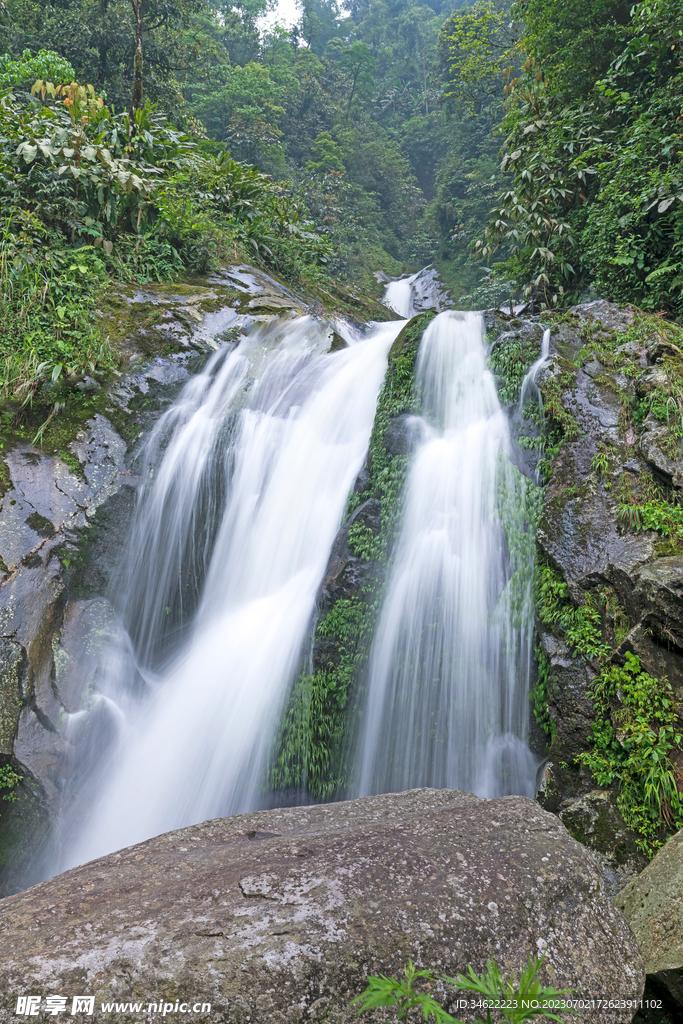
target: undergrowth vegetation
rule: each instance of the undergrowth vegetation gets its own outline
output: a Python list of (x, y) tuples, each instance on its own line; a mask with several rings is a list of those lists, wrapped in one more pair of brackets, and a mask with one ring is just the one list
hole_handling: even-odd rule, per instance
[[(517, 981), (513, 977), (505, 979), (495, 959), (487, 961), (485, 973), (477, 974), (469, 964), (467, 971), (454, 978), (442, 974), (439, 979), (432, 970), (417, 969), (410, 959), (404, 967), (403, 979), (382, 975), (369, 977), (367, 989), (351, 1003), (360, 1004), (359, 1013), (382, 1007), (393, 1009), (395, 1020), (404, 1024), (411, 1020), (433, 1020), (438, 1024), (464, 1024), (460, 1019), (452, 1016), (432, 994), (433, 989), (439, 981), (458, 992), (473, 993), (484, 1007), (495, 1006), (505, 1022), (518, 1024), (534, 1018), (561, 1021), (561, 1017), (554, 1013), (553, 1008), (570, 1015), (574, 1013), (565, 997), (570, 994), (570, 990), (560, 990), (542, 984), (537, 977), (544, 958), (529, 958)], [(491, 1009), (486, 1009), (486, 1024), (492, 1024)], [(473, 1024), (484, 1024), (480, 1020)]]
[[(619, 810), (642, 851), (650, 857), (674, 830), (683, 827), (680, 762), (682, 753), (681, 709), (667, 679), (649, 675), (633, 652), (612, 659), (629, 631), (628, 614), (611, 586), (595, 584), (578, 599), (553, 563), (544, 559), (536, 565), (534, 592), (537, 617), (543, 628), (563, 639), (572, 655), (588, 662), (593, 680), (589, 692), (595, 714), (589, 746), (573, 762), (588, 769), (597, 785), (614, 789)], [(683, 435), (683, 330), (630, 306), (631, 326), (619, 332), (570, 312), (547, 314), (554, 328), (565, 324), (577, 332), (582, 343), (575, 355), (560, 346), (549, 372), (541, 379), (542, 411), (530, 400), (522, 412), (522, 422), (534, 424), (539, 436), (520, 436), (520, 446), (540, 450), (537, 472), (542, 487), (552, 479), (555, 460), (563, 447), (582, 435), (574, 411), (577, 368), (597, 359), (604, 369), (601, 385), (620, 395), (621, 406), (616, 429), (620, 440), (630, 446), (653, 429), (659, 451), (675, 465), (683, 456), (679, 438)], [(650, 531), (659, 536), (654, 545), (657, 556), (679, 555), (683, 550), (683, 505), (677, 488), (639, 468), (622, 466), (618, 440), (602, 439), (590, 459), (590, 478), (579, 481), (569, 479), (544, 508), (562, 509), (594, 486), (611, 493), (610, 501), (620, 531)], [(522, 377), (537, 354), (538, 345), (506, 336), (493, 346), (490, 363), (497, 376), (500, 396), (509, 406), (519, 403)], [(546, 737), (548, 751), (552, 748), (558, 727), (548, 708), (555, 703), (553, 668), (547, 652), (539, 645), (536, 651), (537, 681), (530, 694), (533, 715)], [(626, 388), (618, 384), (617, 373), (634, 382)]]
[[(592, 727), (592, 747), (578, 755), (577, 762), (586, 766), (599, 786), (618, 787), (617, 805), (627, 826), (636, 833), (639, 847), (651, 857), (670, 832), (683, 828), (683, 806), (678, 788), (675, 760), (681, 744), (679, 721), (680, 710), (667, 680), (655, 678), (643, 671), (638, 657), (626, 651), (623, 665), (612, 663), (613, 646), (605, 641), (603, 620), (604, 600), (602, 595), (587, 594), (581, 606), (572, 601), (566, 584), (550, 565), (538, 565), (536, 572), (536, 605), (540, 621), (549, 628), (560, 627), (573, 654), (589, 659), (598, 668), (590, 693), (596, 717)], [(553, 733), (543, 701), (549, 683), (550, 667), (546, 656), (539, 660), (539, 681), (535, 704), (536, 719)], [(614, 637), (618, 645), (622, 637), (618, 635)]]
[[(316, 231), (303, 204), (288, 187), (232, 159), (222, 147), (215, 156), (206, 145), (174, 127), (147, 102), (133, 114), (113, 112), (91, 86), (55, 84), (41, 78), (29, 91), (5, 88), (0, 94), (0, 382), (6, 418), (15, 420), (22, 410), (36, 402), (55, 414), (86, 375), (110, 371), (118, 359), (98, 313), (104, 291), (112, 280), (140, 283), (170, 281), (180, 273), (207, 274), (223, 261), (247, 258), (268, 265), (291, 281), (325, 279), (324, 268), (334, 253), (330, 242)], [(56, 54), (26, 61), (44, 71), (61, 70)]]
[(6, 802), (17, 802), (19, 798), (15, 791), (16, 788), (22, 780), (22, 777), (11, 764), (5, 764), (0, 766), (0, 798)]
[(314, 798), (323, 800), (332, 798), (347, 782), (344, 742), (350, 701), (353, 696), (353, 683), (366, 658), (377, 606), (360, 597), (339, 599), (316, 628), (314, 641), (332, 643), (335, 648), (335, 663), (321, 669), (312, 675), (304, 673), (296, 681), (283, 717), (270, 774), (270, 784), (275, 791), (304, 788)]

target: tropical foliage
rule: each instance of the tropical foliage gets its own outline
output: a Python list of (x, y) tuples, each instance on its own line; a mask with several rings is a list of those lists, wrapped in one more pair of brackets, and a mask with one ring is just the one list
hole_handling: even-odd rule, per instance
[(497, 190), (496, 207), (478, 250), (490, 260), (501, 243), (509, 255), (506, 269), (526, 295), (536, 294), (544, 303), (561, 305), (590, 292), (678, 318), (683, 308), (683, 189), (680, 132), (682, 74), (681, 67), (681, 0), (646, 0), (634, 5), (616, 0), (597, 0), (591, 4), (553, 0), (518, 0), (512, 12), (524, 27), (519, 43), (519, 66), (512, 57), (506, 87), (506, 111), (502, 127), (505, 139), (501, 170), (507, 177)]

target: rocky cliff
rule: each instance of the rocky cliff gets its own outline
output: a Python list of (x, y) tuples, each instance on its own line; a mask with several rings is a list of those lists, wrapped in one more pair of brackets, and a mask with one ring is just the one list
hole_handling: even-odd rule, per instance
[[(549, 759), (539, 797), (544, 807), (557, 812), (573, 834), (598, 852), (616, 890), (642, 866), (680, 816), (681, 754), (677, 706), (683, 697), (683, 509), (681, 505), (683, 458), (681, 386), (683, 375), (679, 330), (635, 309), (599, 301), (521, 323), (512, 317), (491, 316), (492, 362), (512, 414), (527, 472), (536, 472), (545, 490), (538, 514), (536, 587), (539, 679), (533, 695), (536, 717), (545, 733), (536, 746)], [(532, 393), (522, 412), (518, 410), (520, 376), (539, 351), (542, 330), (550, 327), (550, 356), (538, 376), (543, 412)], [(666, 764), (655, 779), (656, 799), (647, 796), (647, 774), (661, 755)]]

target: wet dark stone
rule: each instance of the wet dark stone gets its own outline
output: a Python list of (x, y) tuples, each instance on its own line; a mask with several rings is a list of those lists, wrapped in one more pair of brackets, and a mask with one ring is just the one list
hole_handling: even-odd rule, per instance
[(385, 448), (390, 457), (409, 454), (413, 447), (414, 441), (414, 432), (411, 428), (411, 417), (408, 413), (392, 419), (385, 433)]

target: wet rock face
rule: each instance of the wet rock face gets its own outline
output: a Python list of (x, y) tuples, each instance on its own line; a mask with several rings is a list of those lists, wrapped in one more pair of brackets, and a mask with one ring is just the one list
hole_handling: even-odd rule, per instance
[(572, 836), (580, 842), (591, 848), (601, 866), (606, 889), (610, 896), (616, 895), (633, 876), (647, 865), (646, 859), (637, 848), (633, 836), (623, 821), (616, 807), (613, 794), (597, 789), (574, 801), (558, 813), (559, 817)]
[[(11, 1019), (18, 993), (94, 994), (97, 1003), (110, 999), (205, 1001), (212, 1004), (211, 1019), (228, 1024), (263, 1021), (281, 1024), (307, 1021), (352, 1022), (357, 1016), (349, 1001), (364, 988), (368, 974), (398, 974), (407, 960), (454, 976), (469, 963), (478, 971), (492, 955), (505, 973), (519, 972), (529, 954), (545, 951), (545, 982), (599, 998), (638, 999), (644, 979), (638, 946), (624, 919), (602, 892), (600, 876), (589, 854), (569, 835), (559, 820), (523, 797), (509, 797), (488, 801), (452, 791), (419, 790), (328, 805), (269, 811), (216, 820), (168, 834), (75, 869), (6, 900), (0, 926), (0, 1020)], [(583, 1010), (583, 1021), (624, 1024), (624, 1010)], [(440, 987), (435, 994), (448, 1005), (448, 993)]]
[(617, 896), (615, 903), (627, 919), (638, 941), (648, 977), (647, 994), (654, 999), (661, 999), (672, 1020), (679, 1020), (683, 1015), (683, 832), (679, 832), (669, 840), (644, 871)]
[[(77, 475), (61, 459), (21, 445), (5, 456), (11, 484), (0, 501), (0, 550), (5, 572), (0, 584), (0, 752), (22, 780), (13, 792), (18, 800), (0, 805), (0, 895), (39, 876), (50, 833), (50, 813), (56, 811), (67, 766), (68, 745), (63, 734), (66, 713), (79, 709), (83, 692), (93, 676), (66, 670), (69, 655), (62, 647), (61, 634), (76, 606), (69, 591), (67, 566), (80, 534), (86, 533), (97, 514), (121, 488), (126, 477), (124, 458), (126, 445), (105, 416), (99, 414), (89, 421), (71, 444), (71, 451), (82, 472)], [(72, 669), (82, 660), (83, 649), (76, 654)]]
[[(543, 398), (549, 472), (543, 471), (545, 488), (537, 532), (537, 566), (567, 591), (561, 600), (596, 615), (600, 640), (613, 663), (623, 666), (627, 652), (638, 656), (645, 673), (670, 680), (677, 701), (683, 699), (683, 548), (677, 536), (639, 529), (639, 511), (646, 502), (679, 501), (683, 484), (683, 444), (673, 428), (681, 423), (676, 387), (683, 371), (683, 355), (663, 334), (658, 322), (633, 309), (601, 301), (523, 321), (499, 313), (487, 317), (492, 366), (498, 375), (499, 392), (510, 410), (513, 435), (520, 438), (519, 464), (532, 476), (537, 466), (540, 426), (531, 402), (520, 415), (519, 396), (522, 368), (538, 357), (543, 327), (550, 328), (550, 355), (535, 379)], [(596, 790), (595, 778), (575, 758), (593, 747), (594, 706), (590, 691), (605, 660), (579, 653), (568, 641), (566, 629), (543, 612), (543, 597), (538, 606), (544, 620), (537, 623), (543, 675), (534, 705), (538, 711), (539, 692), (548, 717), (539, 719), (548, 732), (536, 746), (537, 753), (548, 758), (538, 798), (543, 807), (560, 815), (572, 834), (593, 849), (610, 891), (619, 890), (644, 864), (616, 807), (617, 792)]]
[[(657, 488), (677, 488), (682, 467), (667, 427), (649, 415), (641, 425), (632, 417), (640, 399), (667, 384), (666, 370), (657, 360), (668, 350), (657, 337), (648, 338), (646, 329), (638, 329), (635, 310), (600, 301), (573, 308), (559, 322), (551, 323), (550, 360), (539, 376), (547, 414), (555, 425), (561, 423), (565, 438), (551, 464), (537, 536), (539, 562), (554, 570), (577, 606), (590, 599), (599, 610), (603, 639), (615, 652), (613, 660), (621, 664), (626, 650), (639, 655), (644, 670), (655, 676), (667, 675), (676, 693), (683, 694), (683, 557), (675, 551), (664, 557), (661, 536), (652, 531), (636, 532), (618, 519), (621, 506), (648, 500)], [(595, 784), (587, 771), (576, 766), (575, 757), (590, 746), (594, 715), (589, 690), (600, 667), (595, 659), (579, 656), (567, 646), (563, 630), (540, 625), (540, 643), (552, 666), (548, 683), (548, 710), (556, 729), (550, 753), (553, 776), (553, 809), (592, 790)], [(619, 338), (628, 335), (630, 339), (619, 345)]]

